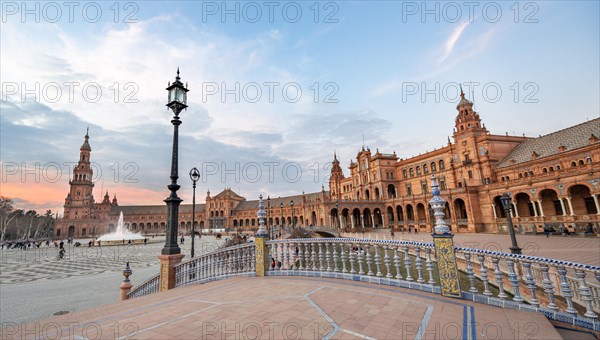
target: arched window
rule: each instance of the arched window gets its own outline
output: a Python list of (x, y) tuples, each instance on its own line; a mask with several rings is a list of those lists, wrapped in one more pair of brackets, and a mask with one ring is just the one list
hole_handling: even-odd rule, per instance
[(433, 162), (431, 164), (431, 171), (434, 172), (436, 171), (436, 164), (437, 163)]
[(440, 170), (444, 170), (445, 168), (444, 160), (440, 160), (439, 163), (439, 168)]
[(549, 172), (548, 171), (547, 168), (543, 168), (542, 172), (545, 173)]
[(421, 170), (420, 166), (416, 166), (416, 173), (417, 175), (421, 175)]
[(403, 171), (403, 178), (407, 178), (407, 171), (405, 168)]
[(571, 167), (576, 167), (576, 165), (577, 165), (575, 161), (574, 161), (572, 162), (571, 163)]
[(412, 168), (409, 169), (410, 177), (414, 177), (414, 169)]
[(428, 174), (429, 172), (428, 165), (426, 164), (423, 165), (423, 170), (425, 174)]

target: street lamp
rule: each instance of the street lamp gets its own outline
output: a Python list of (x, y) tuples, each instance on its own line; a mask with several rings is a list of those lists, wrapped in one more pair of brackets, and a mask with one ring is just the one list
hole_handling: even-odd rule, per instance
[(500, 198), (507, 217), (509, 233), (510, 233), (512, 246), (510, 247), (511, 253), (516, 254), (522, 254), (522, 249), (518, 247), (514, 230), (511, 215), (511, 198), (509, 194), (505, 193)]
[(195, 229), (195, 195), (196, 183), (199, 179), (200, 178), (200, 174), (197, 168), (195, 167), (190, 170), (189, 176), (193, 183), (193, 193), (192, 214), (192, 225), (191, 246), (191, 255), (192, 259), (194, 256), (194, 252), (195, 248), (194, 249)]
[(170, 176), (171, 182), (167, 187), (171, 192), (169, 197), (164, 200), (167, 206), (167, 230), (166, 241), (161, 253), (163, 255), (171, 255), (180, 254), (181, 251), (177, 243), (178, 227), (178, 212), (179, 206), (182, 200), (177, 196), (177, 190), (181, 187), (177, 184), (178, 174), (178, 128), (181, 123), (179, 115), (182, 110), (187, 108), (187, 92), (189, 91), (180, 80), (178, 67), (176, 79), (174, 83), (169, 85), (166, 89), (168, 92), (168, 103), (165, 105), (173, 111), (174, 116), (171, 122), (174, 127), (173, 141), (171, 163), (171, 171)]
[(270, 239), (272, 240), (272, 226), (269, 221), (270, 217), (270, 196), (268, 196), (267, 201), (268, 202), (267, 209), (267, 230), (269, 230)]
[(336, 217), (338, 224), (337, 222), (337, 227), (340, 228), (341, 228), (341, 225), (339, 213), (339, 202), (340, 201), (336, 200), (336, 215), (337, 219)]
[(280, 203), (281, 215), (280, 232), (283, 230), (284, 222), (283, 206), (284, 206), (283, 202)]
[(292, 200), (291, 199), (290, 203), (292, 211), (292, 231), (295, 227), (295, 223), (294, 210), (294, 201)]

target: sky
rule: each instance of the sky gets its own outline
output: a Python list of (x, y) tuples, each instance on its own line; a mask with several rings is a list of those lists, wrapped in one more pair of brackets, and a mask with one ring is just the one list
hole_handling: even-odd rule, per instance
[(345, 170), (362, 146), (407, 158), (443, 146), (452, 133), (460, 84), (492, 134), (540, 136), (600, 116), (600, 6), (598, 1), (483, 2), (325, 1), (256, 2), (220, 1), (40, 2), (2, 1), (0, 29), (0, 127), (1, 195), (12, 197), (18, 208), (62, 213), (70, 175), (88, 126), (92, 153), (96, 202), (107, 191), (123, 205), (161, 204), (167, 198), (173, 133), (172, 114), (166, 107), (168, 82), (173, 82), (178, 68), (189, 89), (187, 110), (182, 112), (179, 139), (179, 197), (190, 204), (193, 188), (187, 172), (196, 166), (202, 175), (197, 185), (197, 203), (202, 203), (208, 190), (214, 195), (228, 187), (250, 200), (261, 195), (275, 197), (327, 189), (330, 164), (335, 150)]

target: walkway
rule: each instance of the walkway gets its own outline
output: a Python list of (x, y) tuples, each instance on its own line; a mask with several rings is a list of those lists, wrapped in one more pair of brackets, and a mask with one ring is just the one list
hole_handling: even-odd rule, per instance
[(560, 339), (561, 335), (542, 315), (493, 307), (419, 292), (364, 283), (325, 279), (267, 277), (263, 278), (235, 278), (198, 285), (193, 285), (143, 297), (55, 317), (27, 325), (12, 325), (2, 330), (1, 339), (14, 339), (43, 337), (52, 338), (89, 338), (182, 339), (314, 339), (318, 338), (345, 339), (370, 339), (377, 338), (410, 339), (433, 338), (496, 339), (519, 338)]

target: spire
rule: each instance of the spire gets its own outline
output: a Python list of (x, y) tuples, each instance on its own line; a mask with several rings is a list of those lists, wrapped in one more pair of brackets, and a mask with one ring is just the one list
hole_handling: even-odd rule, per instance
[(180, 71), (178, 66), (177, 71), (176, 81), (179, 81), (180, 79)]
[(89, 126), (86, 131), (86, 135), (84, 137), (84, 142), (80, 148), (80, 150), (84, 150), (91, 151), (91, 148), (89, 142)]
[(460, 97), (463, 98), (464, 98), (464, 93), (462, 88), (462, 84), (459, 84), (460, 90)]

